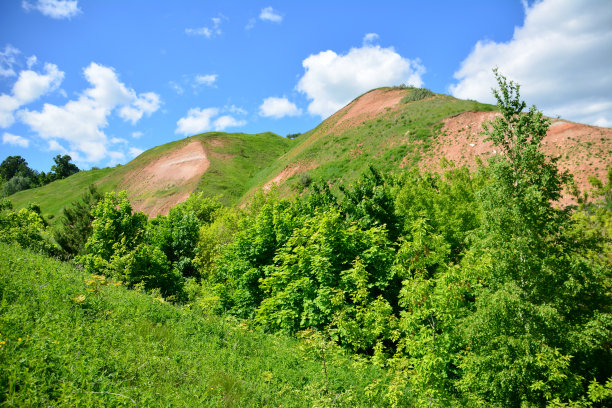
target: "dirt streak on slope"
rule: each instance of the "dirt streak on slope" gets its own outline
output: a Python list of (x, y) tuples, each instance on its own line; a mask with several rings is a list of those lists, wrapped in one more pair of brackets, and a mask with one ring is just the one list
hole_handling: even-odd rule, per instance
[[(592, 126), (554, 119), (546, 136), (542, 141), (542, 150), (545, 154), (555, 157), (560, 157), (558, 165), (561, 170), (567, 170), (572, 174), (579, 189), (583, 191), (591, 188), (587, 178), (592, 174), (601, 179), (605, 179), (608, 166), (612, 165), (610, 161), (610, 146), (612, 146), (612, 129)], [(420, 163), (420, 168), (436, 172), (441, 170), (440, 158), (444, 157), (458, 165), (466, 165), (472, 169), (476, 169), (476, 157), (486, 158), (499, 153), (490, 141), (484, 143), (484, 138), (481, 134), (483, 123), (493, 120), (498, 113), (492, 112), (478, 112), (468, 111), (446, 119), (441, 133), (436, 138), (433, 150), (427, 153)], [(562, 204), (574, 203), (573, 198), (566, 194), (562, 200)]]
[(210, 164), (202, 144), (196, 139), (179, 148), (127, 173), (119, 184), (118, 189), (126, 189), (134, 210), (142, 211), (153, 217), (159, 214), (166, 215), (171, 207), (186, 200), (191, 192), (195, 190), (202, 175), (208, 168)]

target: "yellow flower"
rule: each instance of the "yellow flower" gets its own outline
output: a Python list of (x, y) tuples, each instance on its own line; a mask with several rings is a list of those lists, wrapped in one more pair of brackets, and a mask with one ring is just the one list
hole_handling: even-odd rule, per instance
[(21, 342), (22, 340), (21, 336), (20, 338), (19, 336), (18, 341)]

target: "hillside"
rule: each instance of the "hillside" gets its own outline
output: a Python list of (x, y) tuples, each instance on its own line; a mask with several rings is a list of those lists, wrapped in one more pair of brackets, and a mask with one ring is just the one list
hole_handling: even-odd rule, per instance
[[(381, 88), (369, 92), (357, 98), (311, 131), (300, 136), (297, 140), (297, 145), (266, 170), (267, 180), (260, 187), (268, 188), (273, 184), (277, 184), (280, 190), (288, 193), (309, 180), (322, 178), (332, 183), (347, 183), (353, 180), (371, 164), (384, 171), (394, 171), (413, 166), (432, 171), (441, 171), (441, 158), (445, 157), (460, 166), (476, 167), (476, 157), (486, 158), (496, 153), (491, 143), (484, 143), (481, 134), (483, 123), (495, 117), (495, 106), (468, 100), (460, 100), (447, 95), (435, 94), (416, 101), (409, 101), (415, 89)], [(547, 136), (542, 143), (545, 153), (560, 157), (559, 166), (575, 175), (576, 184), (582, 189), (589, 188), (588, 175), (604, 178), (612, 156), (612, 129), (567, 122), (561, 119), (553, 119)], [(572, 200), (566, 195), (565, 202)]]
[(201, 134), (159, 146), (144, 152), (126, 165), (96, 170), (82, 171), (66, 179), (53, 182), (43, 187), (19, 192), (9, 198), (16, 208), (24, 207), (31, 202), (39, 204), (45, 216), (57, 217), (64, 206), (78, 199), (90, 183), (96, 184), (100, 191), (126, 190), (134, 208), (153, 216), (167, 213), (170, 207), (185, 200), (192, 191), (203, 191), (206, 196), (221, 196), (222, 202), (229, 205), (233, 204), (258, 180), (257, 173), (290, 148), (292, 141), (271, 133), (250, 135), (238, 133), (215, 133)]
[[(251, 135), (236, 133), (205, 133), (156, 147), (145, 152), (124, 166), (83, 172), (40, 188), (21, 192), (10, 197), (16, 207), (24, 207), (30, 202), (37, 202), (46, 216), (58, 216), (65, 205), (77, 199), (89, 183), (96, 183), (101, 191), (127, 190), (134, 207), (152, 216), (167, 213), (170, 207), (185, 200), (192, 191), (202, 191), (207, 196), (220, 195), (222, 202), (229, 205), (243, 203), (257, 191), (276, 185), (283, 196), (294, 194), (315, 179), (323, 179), (333, 185), (347, 184), (356, 179), (370, 164), (386, 173), (416, 166), (423, 170), (440, 171), (443, 157), (460, 166), (476, 167), (476, 157), (485, 159), (497, 153), (492, 145), (484, 142), (480, 134), (483, 123), (495, 117), (495, 106), (412, 88), (379, 88), (360, 96), (316, 127), (293, 141), (271, 133)], [(542, 143), (545, 153), (560, 157), (559, 166), (574, 174), (577, 186), (582, 190), (589, 189), (588, 177), (594, 175), (604, 179), (612, 158), (612, 129), (573, 123), (558, 118), (553, 120), (547, 136)], [(573, 202), (567, 193), (562, 200), (566, 204)]]

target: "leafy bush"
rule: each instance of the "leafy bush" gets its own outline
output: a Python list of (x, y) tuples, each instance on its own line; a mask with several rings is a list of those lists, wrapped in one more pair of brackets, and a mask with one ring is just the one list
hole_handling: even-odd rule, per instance
[(404, 104), (407, 103), (421, 100), (435, 95), (433, 92), (426, 88), (420, 88), (408, 87), (409, 91), (401, 100), (400, 103)]
[(118, 280), (122, 280), (131, 287), (141, 284), (146, 290), (159, 289), (165, 297), (174, 296), (180, 298), (182, 294), (181, 279), (179, 273), (172, 269), (171, 264), (161, 249), (146, 244), (145, 235), (147, 228), (147, 216), (141, 212), (133, 213), (125, 191), (118, 194), (108, 192), (104, 197), (92, 210), (92, 233), (85, 246), (85, 254), (75, 258), (76, 262), (82, 264), (85, 270), (90, 273), (96, 274), (100, 273)]

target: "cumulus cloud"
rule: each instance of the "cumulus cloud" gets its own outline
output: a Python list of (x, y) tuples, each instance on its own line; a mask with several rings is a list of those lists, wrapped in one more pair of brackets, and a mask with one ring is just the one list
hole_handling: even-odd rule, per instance
[(7, 144), (26, 148), (29, 146), (29, 140), (23, 137), (4, 132), (2, 140), (3, 144)]
[(26, 11), (35, 10), (40, 12), (44, 15), (56, 19), (61, 19), (70, 18), (80, 13), (81, 11), (78, 7), (78, 0), (40, 0), (33, 2), (25, 0), (22, 2), (22, 6)]
[(297, 89), (302, 92), (312, 101), (307, 108), (311, 114), (319, 115), (324, 118), (332, 114), (344, 106), (353, 99), (363, 93), (377, 87), (404, 84), (420, 87), (423, 83), (421, 77), (425, 70), (419, 61), (405, 58), (398, 54), (394, 49), (364, 44), (361, 48), (352, 48), (347, 54), (339, 54), (330, 50), (324, 51), (306, 58), (302, 64), (305, 69), (305, 73), (298, 82)]
[(259, 18), (264, 21), (268, 21), (278, 23), (282, 22), (283, 18), (280, 14), (271, 7), (267, 7), (263, 9), (262, 9), (260, 13)]
[(209, 39), (219, 35), (221, 35), (222, 31), (220, 27), (222, 21), (222, 17), (211, 17), (212, 26), (205, 26), (198, 28), (186, 28), (185, 33), (189, 35), (194, 35), (203, 36)]
[(287, 116), (297, 116), (301, 115), (302, 111), (295, 104), (291, 102), (285, 97), (281, 98), (277, 97), (270, 97), (265, 99), (259, 108), (259, 115), (266, 117), (281, 118)]
[(454, 75), (458, 82), (450, 86), (450, 93), (459, 98), (468, 98), (488, 102), (494, 102), (490, 89), (496, 86), (491, 68), (498, 67), (503, 75), (521, 84), (521, 95), (530, 104), (535, 104), (546, 114), (553, 116), (559, 115), (570, 120), (603, 126), (612, 126), (612, 76), (609, 71), (612, 66), (612, 9), (608, 0), (592, 0), (587, 3), (564, 0), (545, 0), (525, 7), (525, 19), (523, 25), (516, 28), (510, 41), (502, 43), (483, 40), (478, 42), (470, 54), (462, 63), (460, 68)]
[(12, 89), (11, 95), (5, 94), (0, 95), (0, 126), (5, 128), (11, 126), (14, 122), (14, 112), (22, 106), (34, 101), (44, 94), (54, 91), (59, 87), (64, 77), (64, 73), (54, 64), (48, 63), (44, 65), (44, 73), (40, 73), (30, 70), (21, 71), (17, 80)]
[(3, 51), (0, 51), (0, 77), (6, 77), (15, 76), (16, 72), (14, 71), (13, 67), (16, 63), (16, 57), (20, 52), (18, 49), (10, 45), (6, 45)]
[(247, 121), (239, 120), (230, 115), (217, 116), (222, 112), (217, 108), (193, 108), (188, 111), (187, 116), (180, 118), (177, 122), (177, 127), (174, 133), (186, 135), (191, 135), (213, 130), (218, 131), (222, 131), (230, 127), (237, 127), (245, 125)]
[(41, 111), (30, 111), (26, 109), (18, 112), (19, 118), (42, 138), (54, 142), (59, 146), (59, 141), (67, 142), (72, 155), (76, 155), (75, 161), (96, 162), (109, 157), (114, 164), (122, 158), (123, 153), (109, 149), (110, 142), (103, 130), (108, 124), (108, 119), (112, 112), (117, 111), (120, 117), (135, 124), (144, 115), (149, 115), (158, 109), (161, 103), (158, 95), (151, 92), (139, 94), (121, 82), (113, 68), (91, 63), (84, 71), (84, 76), (92, 86), (84, 90), (78, 99), (69, 101), (63, 107), (45, 103)]
[(195, 79), (195, 83), (196, 85), (200, 85), (213, 86), (219, 76), (216, 74), (208, 74), (206, 75), (196, 75)]
[(375, 41), (379, 39), (379, 35), (376, 33), (368, 33), (364, 36), (363, 41), (363, 45), (372, 45)]
[(134, 158), (144, 152), (144, 150), (139, 148), (133, 147), (132, 146), (129, 150), (129, 154), (131, 158)]

